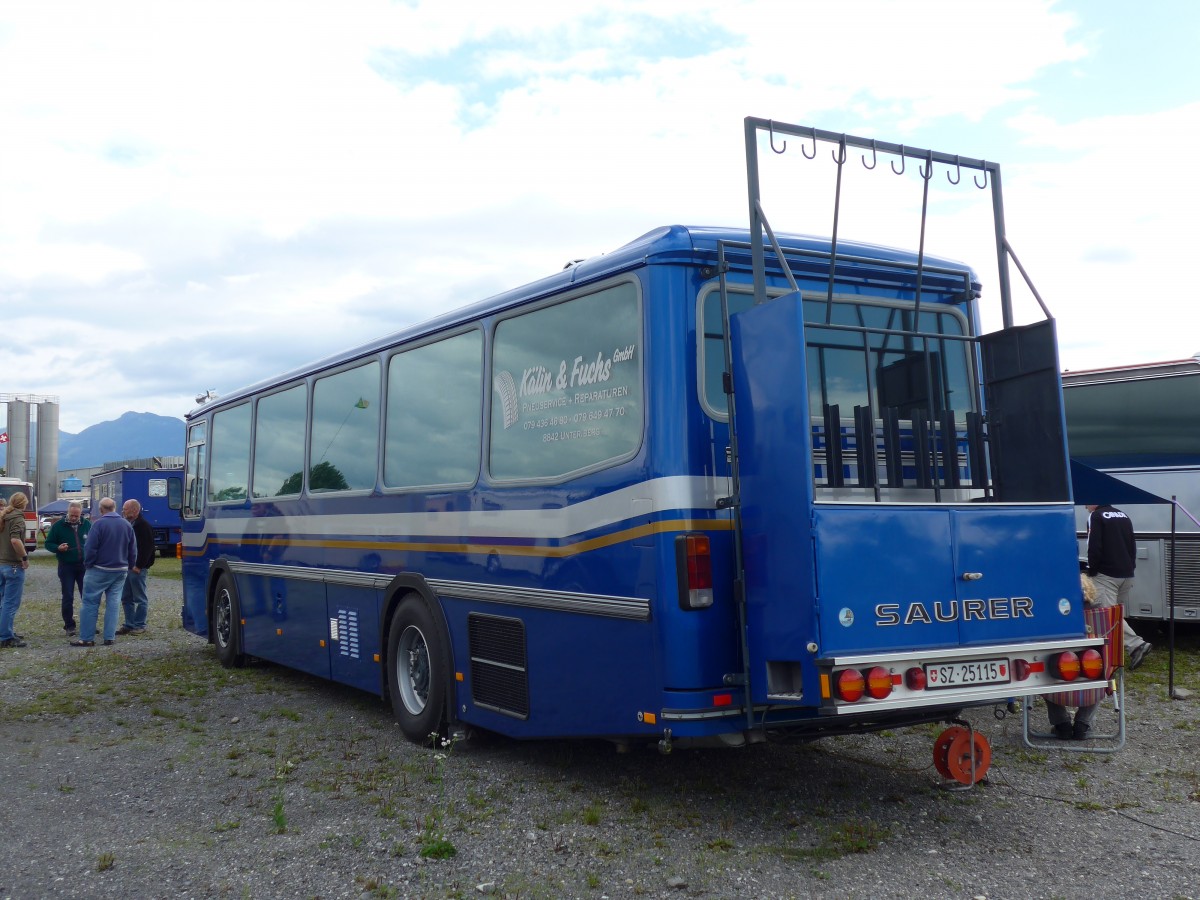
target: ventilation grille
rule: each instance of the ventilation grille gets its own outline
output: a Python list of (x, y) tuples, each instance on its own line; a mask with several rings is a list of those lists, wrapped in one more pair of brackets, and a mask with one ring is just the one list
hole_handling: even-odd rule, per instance
[(339, 644), (338, 652), (343, 656), (355, 659), (360, 659), (360, 643), (358, 614), (357, 610), (340, 609), (336, 620), (337, 629), (332, 636)]
[[(1177, 616), (1179, 615), (1179, 608), (1186, 605), (1200, 605), (1200, 541), (1178, 541), (1175, 577), (1175, 597)], [(1170, 541), (1164, 541), (1165, 561), (1164, 573), (1166, 578), (1170, 577), (1171, 553)], [(1164, 609), (1164, 617), (1169, 617), (1169, 610)]]
[(477, 705), (520, 718), (527, 718), (529, 714), (528, 680), (524, 625), (517, 619), (477, 614), (469, 614), (468, 619), (468, 634), (471, 663), (472, 698)]

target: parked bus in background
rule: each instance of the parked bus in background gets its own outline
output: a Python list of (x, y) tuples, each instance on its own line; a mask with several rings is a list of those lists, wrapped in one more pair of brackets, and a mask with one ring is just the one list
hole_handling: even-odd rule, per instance
[(137, 499), (141, 505), (143, 516), (150, 525), (154, 536), (155, 548), (161, 557), (175, 557), (181, 537), (182, 469), (159, 469), (126, 467), (104, 471), (92, 476), (90, 484), (91, 508), (98, 509), (101, 497), (110, 497), (116, 501), (119, 510), (126, 499)]
[[(1074, 459), (1169, 501), (1173, 498), (1194, 516), (1200, 514), (1200, 356), (1182, 360), (1069, 372), (1062, 374), (1070, 453)], [(1175, 555), (1172, 561), (1171, 508), (1167, 505), (1124, 505), (1120, 507), (1130, 516), (1135, 529), (1137, 556), (1131, 601), (1126, 608), (1126, 618), (1164, 620), (1170, 618), (1169, 589), (1172, 562), (1175, 569), (1175, 619), (1200, 622), (1200, 530), (1187, 515), (1176, 515)], [(1079, 511), (1078, 522), (1081, 555), (1085, 555), (1086, 512)]]
[[(188, 414), (183, 523), (184, 627), (209, 638), (226, 666), (261, 657), (389, 697), (404, 734), (415, 740), (471, 725), (516, 737), (602, 737), (621, 743), (740, 745), (787, 734), (808, 737), (957, 719), (963, 708), (1075, 686), (1103, 686), (1097, 640), (1086, 636), (1079, 590), (1053, 320), (980, 335), (977, 277), (962, 265), (917, 252), (771, 232), (760, 213), (755, 156), (769, 123), (749, 118), (746, 133), (752, 229), (667, 226), (529, 285), (204, 404)], [(986, 771), (986, 740), (962, 726), (946, 733), (938, 770), (964, 781)], [(998, 190), (999, 166), (841, 135), (840, 141), (938, 164), (973, 166)], [(779, 131), (829, 141), (827, 133), (773, 123), (772, 140)], [(989, 431), (983, 397), (1002, 428)]]
[(28, 500), (28, 505), (25, 510), (24, 515), (26, 521), (25, 538), (25, 546), (28, 553), (37, 549), (37, 540), (39, 528), (38, 514), (36, 508), (36, 500), (32, 483), (14, 478), (0, 476), (0, 496), (4, 501), (5, 506), (13, 493), (20, 492), (24, 493)]

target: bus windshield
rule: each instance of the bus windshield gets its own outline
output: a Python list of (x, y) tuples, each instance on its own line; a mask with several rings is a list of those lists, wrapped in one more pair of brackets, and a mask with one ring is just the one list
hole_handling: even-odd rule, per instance
[(33, 493), (32, 486), (29, 482), (9, 481), (0, 483), (0, 496), (6, 504), (13, 494), (17, 492), (23, 492), (29, 500), (29, 507), (33, 508)]

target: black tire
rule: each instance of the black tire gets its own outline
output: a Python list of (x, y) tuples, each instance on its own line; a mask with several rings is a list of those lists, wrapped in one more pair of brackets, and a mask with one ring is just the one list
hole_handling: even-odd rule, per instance
[(447, 723), (446, 696), (448, 684), (448, 654), (444, 635), (428, 606), (420, 596), (410, 593), (400, 603), (393, 617), (389, 631), (387, 660), (390, 697), (395, 718), (406, 737), (416, 743), (429, 743), (434, 735), (445, 735)]
[(218, 579), (214, 596), (210, 624), (217, 657), (221, 664), (227, 668), (239, 668), (245, 665), (246, 659), (241, 649), (240, 605), (234, 580), (229, 573), (222, 573)]

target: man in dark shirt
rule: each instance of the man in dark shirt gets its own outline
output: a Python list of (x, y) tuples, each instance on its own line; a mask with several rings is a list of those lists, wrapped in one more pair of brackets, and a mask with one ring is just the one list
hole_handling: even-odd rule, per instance
[(148, 613), (148, 599), (146, 587), (147, 572), (155, 560), (155, 545), (152, 527), (142, 515), (139, 501), (132, 499), (123, 502), (122, 515), (132, 526), (136, 541), (136, 561), (125, 581), (122, 596), (124, 623), (117, 631), (116, 635), (136, 635), (145, 633)]
[[(1127, 605), (1132, 585), (1136, 563), (1136, 545), (1132, 523), (1125, 513), (1110, 505), (1088, 505), (1087, 573), (1093, 580), (1097, 593), (1097, 604), (1101, 606)], [(1153, 647), (1142, 638), (1125, 622), (1124, 627), (1125, 646), (1130, 655), (1130, 669), (1137, 669)]]

